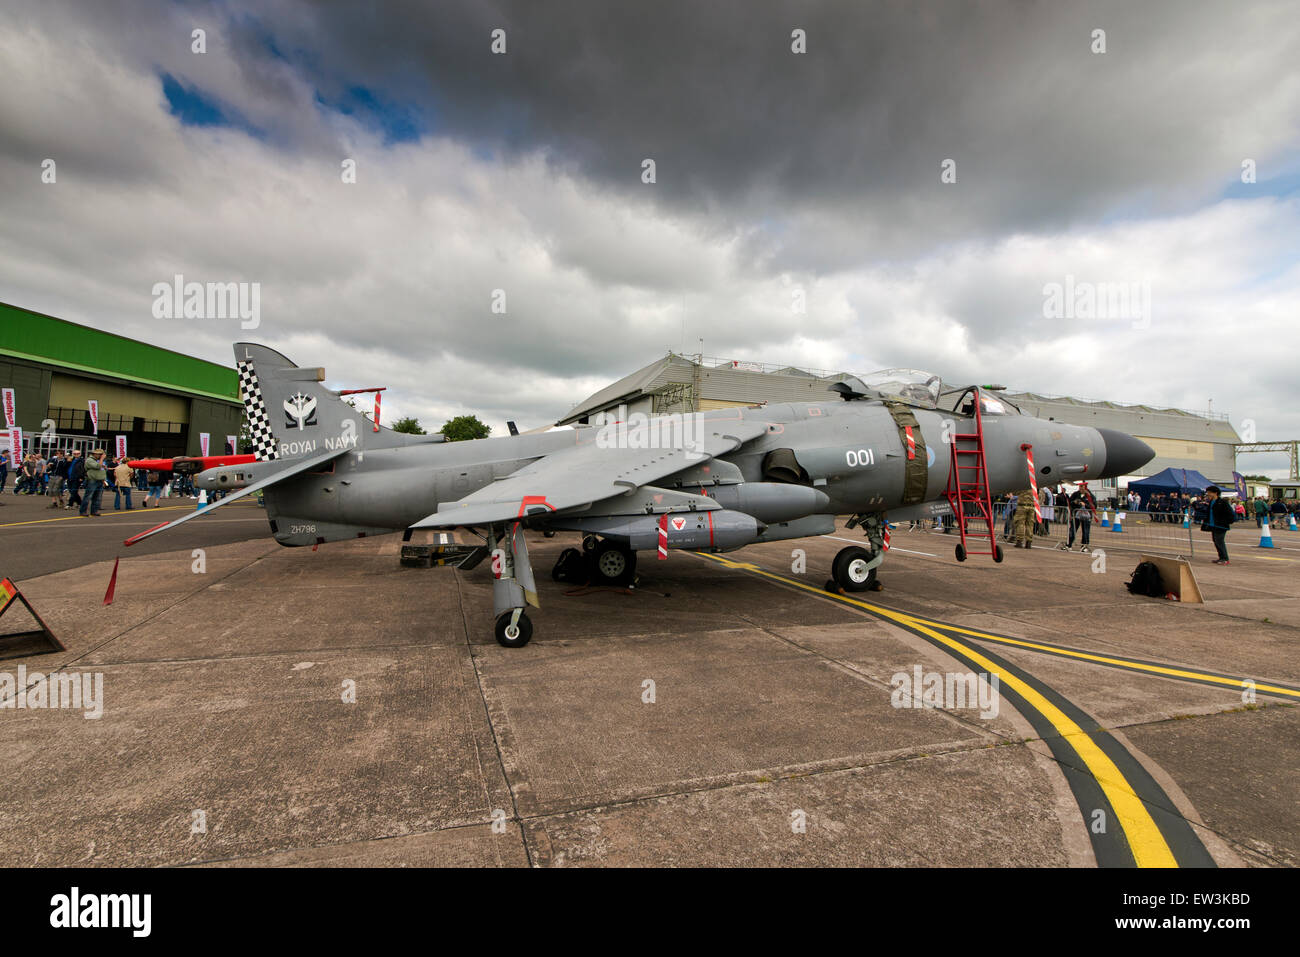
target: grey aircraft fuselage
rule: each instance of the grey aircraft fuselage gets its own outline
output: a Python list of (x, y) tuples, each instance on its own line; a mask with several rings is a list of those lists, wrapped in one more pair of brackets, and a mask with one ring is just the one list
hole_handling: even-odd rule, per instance
[[(725, 550), (746, 544), (826, 533), (835, 515), (890, 512), (903, 506), (907, 450), (891, 411), (878, 400), (829, 397), (825, 401), (718, 410), (694, 414), (715, 428), (729, 420), (767, 425), (765, 433), (707, 462), (708, 481), (702, 481), (701, 470), (692, 466), (648, 485), (715, 497), (728, 509), (743, 484), (785, 501), (783, 513), (759, 518), (760, 534), (733, 536), (715, 550)], [(456, 442), (419, 441), (393, 448), (355, 449), (324, 466), (325, 471), (304, 473), (266, 490), (266, 502), (277, 542), (297, 546), (406, 529), (438, 510), (550, 454), (577, 444), (597, 441), (599, 426)], [(1025, 489), (1030, 483), (1023, 445), (1031, 445), (1039, 485), (1100, 479), (1125, 474), (1150, 458), (1150, 448), (1124, 434), (1019, 415), (983, 413), (982, 419), (990, 495)], [(974, 432), (973, 419), (955, 412), (907, 407), (916, 420), (916, 455), (925, 459), (924, 515), (944, 513), (953, 434)], [(791, 449), (813, 492), (783, 493), (763, 471), (769, 452)], [(196, 482), (207, 489), (235, 488), (256, 479), (260, 463), (208, 470)], [(531, 528), (586, 528), (582, 508), (527, 518)], [(590, 516), (617, 513), (619, 496), (588, 509)], [(618, 538), (608, 525), (593, 530)]]

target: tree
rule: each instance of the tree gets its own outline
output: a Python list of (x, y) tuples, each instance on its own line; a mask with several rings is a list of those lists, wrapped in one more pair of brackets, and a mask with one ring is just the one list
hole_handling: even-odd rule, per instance
[(406, 434), (423, 435), (427, 434), (425, 429), (422, 428), (417, 418), (410, 417), (403, 417), (395, 422), (391, 427), (393, 431)]
[(491, 428), (483, 423), (475, 415), (462, 415), (454, 418), (445, 423), (439, 432), (449, 441), (458, 441), (485, 438), (490, 434)]

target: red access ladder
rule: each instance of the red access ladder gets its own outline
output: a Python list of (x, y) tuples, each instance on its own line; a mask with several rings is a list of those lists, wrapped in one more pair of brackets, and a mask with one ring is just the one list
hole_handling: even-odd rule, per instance
[[(962, 562), (970, 555), (990, 555), (997, 561), (1002, 561), (1002, 549), (996, 544), (994, 518), (988, 482), (981, 414), (982, 396), (979, 387), (972, 387), (974, 432), (953, 434), (951, 443), (952, 453), (946, 493), (947, 499), (953, 510), (960, 533), (961, 540), (956, 549), (956, 558)], [(982, 521), (983, 531), (978, 527)]]

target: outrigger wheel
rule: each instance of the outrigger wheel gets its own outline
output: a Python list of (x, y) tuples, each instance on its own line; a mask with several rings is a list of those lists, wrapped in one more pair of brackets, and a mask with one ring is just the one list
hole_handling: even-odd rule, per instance
[(626, 548), (610, 540), (601, 540), (592, 553), (592, 564), (595, 582), (606, 585), (624, 585), (630, 582), (634, 576), (636, 565), (636, 552)]
[(499, 644), (508, 648), (517, 648), (522, 647), (530, 641), (532, 634), (532, 624), (527, 615), (520, 611), (517, 622), (512, 624), (515, 611), (511, 610), (503, 613), (496, 619), (495, 632), (496, 639)]
[(955, 546), (955, 557), (958, 562), (964, 562), (967, 557), (966, 548), (960, 543)]
[(836, 555), (832, 568), (833, 581), (848, 592), (859, 592), (869, 590), (875, 581), (877, 568), (867, 568), (873, 557), (872, 553), (862, 547), (852, 546), (843, 549)]
[(1001, 563), (1004, 558), (1004, 553), (1002, 547), (999, 545), (994, 545), (994, 554), (993, 556), (995, 563)]

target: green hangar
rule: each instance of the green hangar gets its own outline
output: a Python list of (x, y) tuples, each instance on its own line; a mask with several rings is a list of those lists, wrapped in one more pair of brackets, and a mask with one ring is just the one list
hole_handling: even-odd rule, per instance
[[(126, 436), (128, 456), (138, 458), (201, 454), (201, 434), (208, 434), (210, 455), (225, 453), (229, 436), (239, 436), (243, 410), (239, 397), (237, 372), (231, 368), (0, 302), (0, 386), (12, 400), (13, 425), (22, 430), (23, 451), (101, 447), (113, 453), (118, 436)], [(7, 422), (0, 419), (0, 447), (8, 447), (11, 435)], [(90, 412), (91, 402), (97, 403), (99, 429), (96, 435)]]

